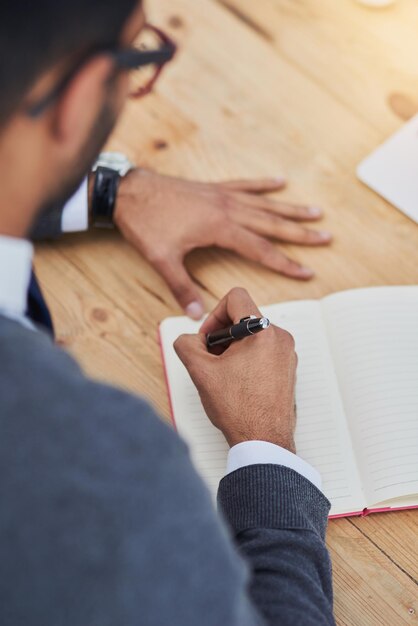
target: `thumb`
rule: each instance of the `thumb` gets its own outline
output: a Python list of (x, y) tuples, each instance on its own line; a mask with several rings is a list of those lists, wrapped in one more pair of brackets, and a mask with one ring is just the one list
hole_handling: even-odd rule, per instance
[(195, 284), (183, 265), (182, 261), (176, 260), (165, 259), (156, 265), (157, 269), (167, 283), (170, 289), (178, 302), (188, 316), (195, 320), (200, 320), (204, 313), (203, 301)]

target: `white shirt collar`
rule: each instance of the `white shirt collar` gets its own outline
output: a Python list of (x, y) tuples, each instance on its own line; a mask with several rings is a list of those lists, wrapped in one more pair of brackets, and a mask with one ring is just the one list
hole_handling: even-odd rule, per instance
[(28, 290), (31, 274), (33, 254), (33, 247), (31, 243), (22, 239), (0, 236), (0, 310), (4, 315), (15, 318), (16, 317), (24, 316), (27, 306), (27, 300)]

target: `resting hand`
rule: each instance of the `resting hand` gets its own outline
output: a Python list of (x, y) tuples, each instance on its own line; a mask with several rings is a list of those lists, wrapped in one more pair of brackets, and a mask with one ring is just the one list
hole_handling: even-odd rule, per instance
[(242, 289), (233, 289), (220, 303), (204, 323), (198, 335), (182, 335), (175, 343), (175, 350), (187, 369), (200, 395), (205, 411), (214, 425), (221, 430), (230, 446), (246, 441), (259, 440), (275, 443), (295, 453), (294, 433), (296, 421), (294, 399), (297, 361), (293, 338), (287, 332), (272, 325), (258, 334), (233, 343), (220, 355), (208, 353), (205, 337), (206, 333), (226, 327), (251, 314), (261, 317), (260, 312), (246, 291)]
[(321, 245), (329, 243), (331, 237), (330, 233), (305, 228), (299, 222), (303, 220), (316, 220), (322, 215), (319, 209), (278, 202), (265, 197), (265, 193), (276, 191), (284, 187), (284, 180), (241, 181), (215, 184), (197, 183), (161, 175), (146, 170), (136, 169), (121, 181), (115, 212), (115, 223), (125, 238), (137, 248), (164, 278), (179, 303), (189, 316), (200, 320), (204, 310), (198, 289), (184, 266), (184, 257), (195, 248), (215, 246), (232, 250), (245, 257), (287, 276), (298, 279), (308, 279), (313, 276), (313, 272), (285, 256), (268, 238), (272, 237), (280, 241), (305, 245)]

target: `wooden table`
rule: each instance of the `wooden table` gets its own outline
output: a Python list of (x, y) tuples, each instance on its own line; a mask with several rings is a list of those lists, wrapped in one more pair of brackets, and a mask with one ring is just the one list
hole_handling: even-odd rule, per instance
[[(182, 44), (182, 51), (159, 85), (156, 94), (141, 102), (130, 102), (110, 145), (122, 150), (141, 163), (167, 173), (204, 180), (286, 174), (292, 182), (283, 196), (324, 206), (327, 216), (323, 226), (335, 232), (335, 243), (329, 250), (289, 247), (288, 253), (314, 267), (319, 277), (308, 283), (294, 282), (216, 249), (192, 253), (187, 264), (200, 286), (209, 308), (232, 286), (246, 285), (259, 303), (267, 304), (283, 300), (321, 297), (333, 291), (362, 286), (417, 283), (418, 275), (418, 227), (355, 180), (355, 168), (360, 160), (418, 110), (418, 3), (414, 0), (401, 0), (389, 10), (369, 10), (349, 0), (149, 0), (149, 18), (166, 28)], [(169, 409), (157, 339), (157, 321), (181, 312), (160, 277), (116, 234), (98, 233), (71, 237), (39, 248), (36, 266), (55, 317), (59, 342), (75, 354), (89, 373), (147, 396), (168, 420)], [(418, 623), (418, 511), (331, 521), (327, 538), (334, 564), (335, 607), (338, 624), (393, 626)]]

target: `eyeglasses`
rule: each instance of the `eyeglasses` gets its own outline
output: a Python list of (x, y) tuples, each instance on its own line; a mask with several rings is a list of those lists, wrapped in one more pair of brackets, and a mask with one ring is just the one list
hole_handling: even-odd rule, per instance
[(173, 58), (176, 52), (177, 47), (173, 40), (165, 33), (158, 28), (146, 23), (135, 43), (133, 48), (115, 53), (114, 57), (118, 67), (130, 70), (130, 96), (133, 98), (139, 98), (147, 95), (152, 92), (154, 87), (164, 68)]
[[(174, 57), (177, 47), (173, 40), (160, 29), (150, 24), (146, 24), (133, 47), (125, 49), (103, 49), (95, 51), (110, 55), (114, 61), (116, 71), (129, 71), (131, 83), (130, 97), (139, 98), (151, 93), (164, 68)], [(75, 75), (86, 62), (88, 58), (84, 58), (76, 67), (59, 82), (57, 86), (39, 101), (26, 107), (25, 111), (31, 117), (38, 117), (62, 94)], [(94, 54), (90, 53), (89, 58)]]

